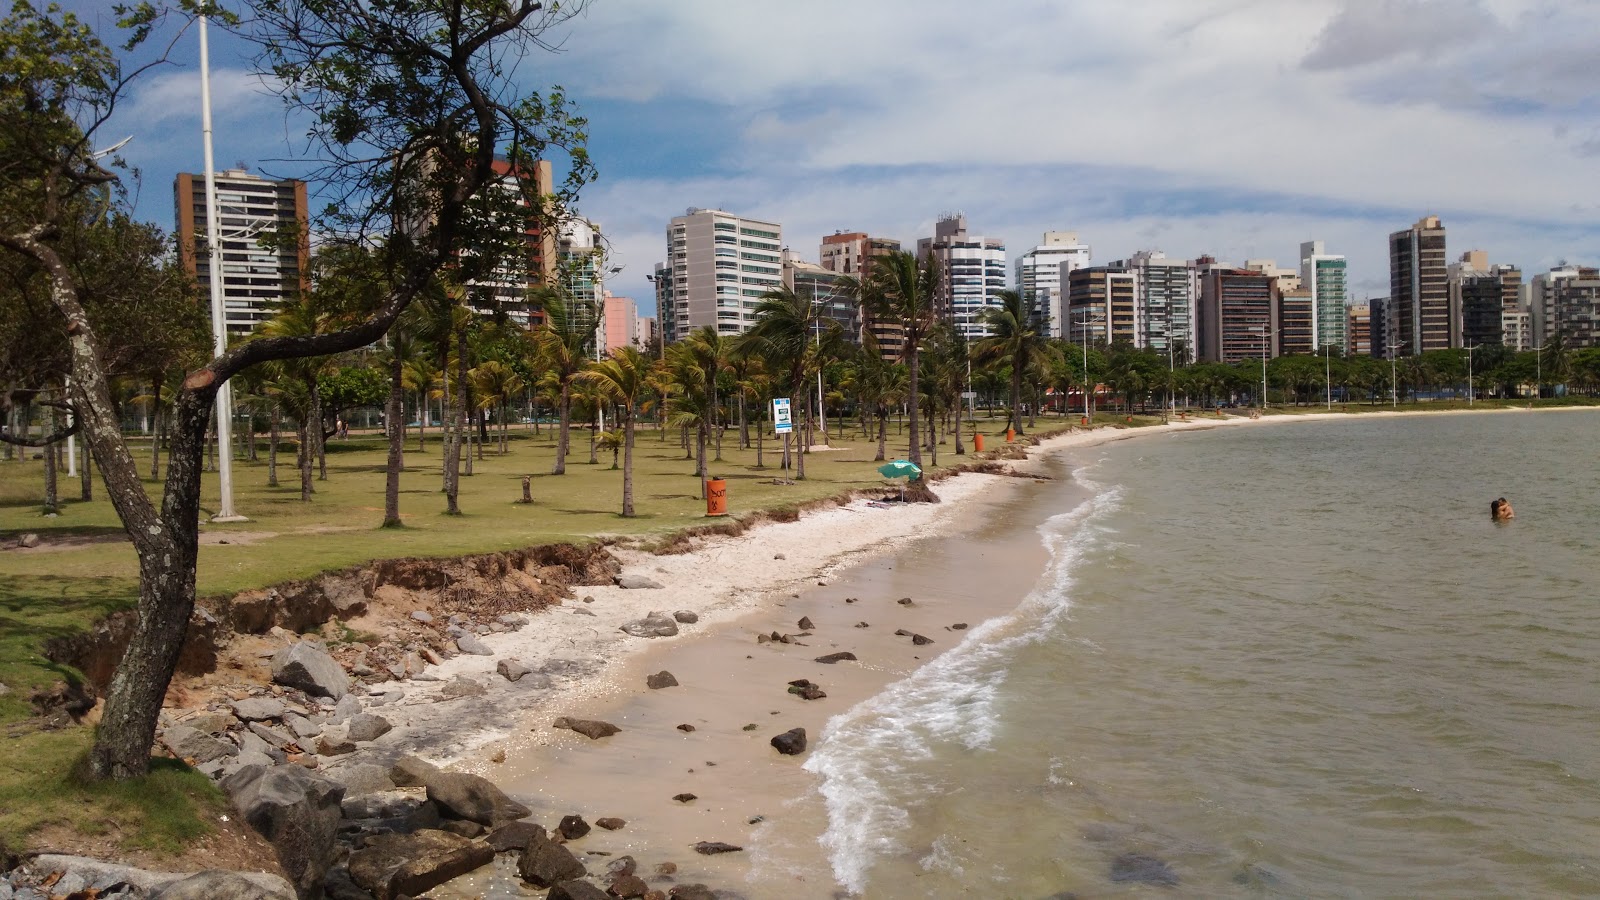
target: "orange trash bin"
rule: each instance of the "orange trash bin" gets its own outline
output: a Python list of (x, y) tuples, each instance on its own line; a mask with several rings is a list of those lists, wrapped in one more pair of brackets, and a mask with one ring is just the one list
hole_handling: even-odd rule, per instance
[(716, 478), (706, 480), (706, 516), (710, 517), (723, 516), (727, 515), (727, 491), (725, 479)]
[(1013, 428), (1008, 428), (1006, 432), (1006, 441), (1009, 443), (1014, 442), (1015, 432)]
[(981, 434), (974, 434), (973, 439), (975, 452), (984, 452), (984, 436)]

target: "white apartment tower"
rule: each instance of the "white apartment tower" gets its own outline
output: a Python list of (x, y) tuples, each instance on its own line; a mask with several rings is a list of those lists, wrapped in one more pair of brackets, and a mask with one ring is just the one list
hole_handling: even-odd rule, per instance
[(1151, 349), (1164, 354), (1174, 353), (1176, 362), (1186, 362), (1195, 358), (1196, 350), (1199, 285), (1198, 269), (1185, 260), (1169, 259), (1161, 250), (1144, 250), (1126, 260), (1112, 263), (1112, 267), (1127, 271), (1134, 277), (1134, 309), (1135, 323), (1134, 346)]
[(1327, 254), (1322, 241), (1308, 241), (1300, 245), (1300, 274), (1301, 286), (1310, 290), (1313, 310), (1313, 348), (1318, 351), (1327, 346), (1336, 347), (1344, 351), (1347, 346), (1347, 264), (1344, 256)]
[(1091, 248), (1079, 242), (1075, 232), (1053, 231), (1043, 233), (1042, 243), (1018, 258), (1015, 265), (1016, 282), (1019, 293), (1031, 304), (1038, 329), (1048, 337), (1061, 337), (1064, 333), (1064, 287), (1071, 272), (1090, 264)]
[(969, 340), (989, 336), (990, 330), (981, 320), (982, 309), (1000, 306), (999, 293), (1006, 288), (1006, 249), (1002, 239), (968, 235), (964, 214), (943, 215), (936, 224), (934, 237), (918, 239), (917, 256), (920, 262), (931, 255), (938, 260), (943, 274), (943, 282), (935, 299), (940, 315)]
[[(240, 169), (229, 169), (215, 174), (222, 255), (221, 260), (225, 326), (230, 334), (245, 334), (274, 316), (279, 305), (310, 286), (307, 198), (306, 183), (296, 180), (270, 180)], [(202, 296), (208, 296), (211, 260), (206, 225), (206, 189), (203, 175), (180, 172), (175, 178), (174, 193), (180, 262), (198, 282)], [(277, 234), (279, 241), (268, 240), (269, 234)], [(293, 241), (281, 240), (285, 235), (293, 235)]]
[[(741, 217), (723, 210), (691, 208), (684, 215), (673, 218), (667, 228), (668, 265), (657, 272), (658, 297), (671, 305), (658, 308), (665, 341), (679, 341), (693, 330), (710, 325), (723, 335), (743, 334), (753, 326), (755, 309), (762, 295), (782, 282), (782, 240), (780, 224)], [(670, 276), (670, 291), (663, 289), (659, 281)]]

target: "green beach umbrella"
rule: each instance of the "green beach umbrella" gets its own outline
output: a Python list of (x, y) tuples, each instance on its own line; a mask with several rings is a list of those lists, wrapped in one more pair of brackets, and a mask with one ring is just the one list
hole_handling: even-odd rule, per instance
[(907, 477), (910, 481), (922, 476), (922, 470), (920, 466), (907, 460), (896, 460), (879, 467), (878, 471), (887, 478)]

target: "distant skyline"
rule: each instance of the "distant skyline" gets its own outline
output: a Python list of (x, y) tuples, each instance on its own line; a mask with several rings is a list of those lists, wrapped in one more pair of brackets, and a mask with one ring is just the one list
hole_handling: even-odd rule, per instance
[[(1296, 268), (1300, 242), (1317, 239), (1349, 259), (1351, 299), (1388, 294), (1387, 235), (1431, 213), (1444, 219), (1451, 261), (1473, 247), (1534, 274), (1562, 260), (1600, 264), (1600, 222), (1589, 189), (1600, 175), (1600, 97), (1589, 70), (1600, 51), (1600, 8), (1531, 0), (1144, 0), (1136, 6), (1039, 0), (986, 7), (940, 0), (770, 5), (707, 0), (654, 4), (599, 0), (563, 29), (561, 55), (529, 57), (522, 67), (529, 85), (563, 84), (590, 120), (590, 149), (601, 177), (585, 191), (577, 211), (602, 225), (621, 271), (607, 286), (651, 311), (654, 293), (644, 276), (665, 259), (664, 228), (688, 207), (712, 207), (782, 223), (787, 246), (814, 261), (822, 235), (858, 229), (914, 245), (944, 211), (964, 211), (973, 233), (1004, 238), (1013, 261), (1049, 230), (1076, 231), (1100, 264), (1152, 248), (1174, 257), (1269, 258)], [(143, 174), (136, 213), (171, 230), (173, 176), (201, 169), (196, 38), (189, 33), (166, 66), (143, 79), (110, 131), (135, 137), (123, 153)], [(249, 72), (248, 46), (212, 31), (217, 164), (293, 176), (302, 133)], [(106, 3), (69, 0), (67, 7), (110, 24)]]

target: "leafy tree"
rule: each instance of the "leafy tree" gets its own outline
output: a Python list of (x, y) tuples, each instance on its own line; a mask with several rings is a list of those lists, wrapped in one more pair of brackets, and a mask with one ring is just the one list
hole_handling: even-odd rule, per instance
[(545, 322), (534, 330), (534, 339), (540, 363), (557, 391), (557, 403), (559, 414), (559, 429), (553, 475), (565, 475), (567, 455), (570, 449), (570, 431), (573, 381), (589, 362), (594, 336), (593, 324), (576, 314), (575, 302), (564, 290), (556, 287), (546, 287), (539, 292), (539, 304), (545, 312)]
[[(394, 284), (358, 322), (324, 332), (263, 337), (240, 344), (190, 370), (175, 397), (169, 465), (159, 508), (145, 491), (124, 438), (112, 391), (107, 329), (87, 303), (62, 235), (81, 203), (118, 204), (116, 163), (94, 152), (102, 130), (133, 77), (90, 27), (71, 15), (18, 2), (0, 26), (0, 247), (43, 270), (70, 351), (71, 405), (140, 561), (138, 621), (110, 686), (88, 767), (98, 777), (127, 777), (145, 774), (159, 713), (194, 604), (202, 454), (216, 392), (226, 380), (257, 363), (342, 353), (377, 341), (440, 268), (457, 260), (468, 234), (463, 213), (493, 180), (496, 150), (509, 145), (514, 160), (567, 146), (573, 165), (564, 191), (573, 192), (591, 175), (582, 120), (573, 116), (560, 90), (516, 101), (510, 72), (521, 46), (539, 42), (539, 32), (582, 7), (566, 3), (544, 11), (536, 0), (487, 3), (434, 0), (354, 4), (341, 0), (258, 0), (241, 30), (261, 47), (260, 65), (274, 77), (289, 108), (310, 115), (309, 144), (325, 164), (313, 177), (334, 200), (329, 215), (339, 234), (390, 234), (383, 250)], [(148, 6), (137, 13), (135, 40), (148, 34), (156, 14)]]

